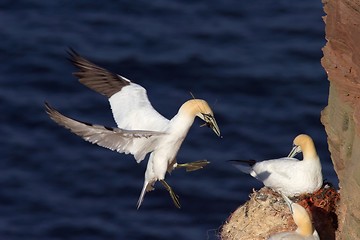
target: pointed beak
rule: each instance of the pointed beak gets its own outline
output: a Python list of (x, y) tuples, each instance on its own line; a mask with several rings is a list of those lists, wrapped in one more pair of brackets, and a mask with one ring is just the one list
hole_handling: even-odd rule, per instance
[(197, 116), (202, 119), (202, 120), (206, 122), (199, 127), (201, 127), (205, 126), (209, 127), (214, 131), (216, 135), (222, 138), (222, 136), (220, 134), (220, 130), (215, 119), (213, 115), (207, 114), (202, 114)]
[(281, 194), (282, 196), (289, 208), (292, 214), (293, 214), (293, 210), (292, 206), (293, 202), (285, 195), (282, 193)]
[(296, 156), (298, 153), (302, 152), (301, 148), (299, 147), (301, 146), (294, 145), (291, 151), (288, 156), (288, 158), (292, 158)]
[(208, 120), (210, 121), (206, 123), (210, 125), (209, 126), (215, 133), (218, 137), (223, 137), (220, 135), (220, 133), (221, 135), (220, 130), (214, 117), (213, 117)]

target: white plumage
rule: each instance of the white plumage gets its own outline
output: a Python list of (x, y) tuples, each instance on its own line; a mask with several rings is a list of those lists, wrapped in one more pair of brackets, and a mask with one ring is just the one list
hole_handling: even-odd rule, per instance
[(124, 77), (112, 73), (105, 69), (94, 64), (82, 57), (72, 50), (70, 53), (71, 61), (81, 70), (73, 74), (78, 77), (80, 82), (93, 90), (102, 94), (108, 97), (112, 111), (114, 119), (117, 124), (117, 128), (108, 127), (86, 123), (69, 118), (63, 115), (46, 103), (46, 109), (51, 119), (81, 137), (85, 140), (98, 145), (121, 153), (132, 154), (138, 163), (142, 161), (149, 152), (150, 156), (145, 174), (144, 185), (140, 195), (137, 207), (139, 208), (146, 192), (152, 190), (153, 186), (156, 181), (161, 181), (169, 192), (176, 206), (180, 207), (177, 195), (173, 191), (169, 185), (165, 182), (165, 174), (177, 167), (184, 167), (189, 171), (197, 170), (209, 163), (206, 161), (199, 161), (191, 163), (179, 164), (176, 161), (176, 155), (196, 116), (200, 118), (220, 137), (220, 132), (211, 109), (205, 100), (197, 99), (192, 99), (184, 103), (180, 108), (177, 114), (170, 120), (164, 117), (155, 110), (148, 99), (146, 91), (143, 87), (130, 81)]
[[(301, 134), (294, 139), (294, 146), (288, 157), (277, 159), (268, 160), (260, 162), (250, 161), (234, 160), (232, 161), (237, 168), (246, 173), (263, 182), (265, 186), (272, 188), (274, 190), (284, 194), (287, 196), (293, 196), (305, 193), (312, 193), (320, 189), (323, 183), (320, 160), (317, 154), (313, 141), (309, 135)], [(299, 152), (303, 152), (303, 160), (299, 160), (293, 157)]]
[(314, 228), (309, 215), (305, 209), (300, 205), (291, 201), (291, 200), (284, 195), (282, 195), (285, 201), (289, 207), (290, 209), (295, 223), (298, 227), (295, 231), (291, 232), (284, 232), (275, 234), (271, 236), (268, 240), (320, 240), (320, 238), (317, 232)]

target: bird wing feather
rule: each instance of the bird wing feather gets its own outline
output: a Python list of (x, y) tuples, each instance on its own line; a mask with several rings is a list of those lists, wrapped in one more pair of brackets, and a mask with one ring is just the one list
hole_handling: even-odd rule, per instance
[(78, 69), (78, 71), (73, 73), (74, 76), (78, 77), (80, 83), (81, 83), (93, 90), (109, 98), (114, 94), (119, 91), (125, 86), (130, 85), (130, 80), (118, 75), (111, 72), (104, 68), (102, 68), (81, 56), (75, 51), (71, 48), (68, 53), (69, 53), (69, 59)]
[(132, 130), (142, 130), (161, 131), (165, 131), (170, 121), (164, 117), (155, 110), (152, 106), (147, 96), (146, 91), (143, 87), (135, 83), (131, 83), (131, 84), (125, 87), (120, 91), (115, 94), (109, 98), (110, 105), (112, 110), (113, 116), (119, 128), (122, 128)]
[(139, 85), (131, 82), (129, 79), (111, 72), (104, 68), (100, 67), (81, 56), (73, 50), (70, 50), (69, 53), (71, 62), (80, 69), (73, 74), (78, 77), (80, 82), (91, 89), (103, 95), (108, 97), (112, 111), (114, 119), (118, 127), (123, 129), (132, 130), (164, 131), (168, 125), (169, 120), (156, 111), (151, 104), (146, 93), (146, 89)]
[(74, 119), (65, 116), (49, 105), (45, 103), (47, 113), (49, 114), (50, 118), (60, 125), (68, 129), (85, 140), (94, 144), (122, 153), (130, 153), (134, 155), (135, 159), (139, 162), (145, 158), (146, 154), (154, 150), (156, 143), (156, 138), (165, 134), (164, 132), (126, 130), (118, 128), (112, 128), (99, 125), (90, 124), (85, 122), (78, 121)]
[(243, 172), (249, 174), (253, 171), (252, 166), (253, 166), (257, 163), (256, 162), (255, 160), (229, 160), (230, 163), (237, 168)]
[(270, 179), (276, 179), (276, 181), (288, 181), (293, 178), (293, 175), (296, 171), (297, 166), (293, 163), (299, 162), (299, 160), (294, 158), (283, 157), (285, 158), (270, 160), (259, 162), (254, 165), (253, 169), (256, 174), (256, 178), (260, 180), (261, 181), (269, 183), (270, 180), (268, 178), (271, 174), (272, 178)]

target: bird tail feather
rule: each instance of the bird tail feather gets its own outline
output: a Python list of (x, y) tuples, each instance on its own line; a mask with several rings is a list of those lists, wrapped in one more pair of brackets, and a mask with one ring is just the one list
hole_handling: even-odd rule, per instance
[(145, 179), (144, 183), (140, 196), (137, 203), (137, 209), (139, 209), (143, 201), (144, 197), (146, 193), (146, 192), (151, 191), (154, 189), (153, 186), (154, 182), (150, 183), (150, 181), (146, 180)]
[(228, 161), (241, 171), (245, 173), (249, 174), (253, 171), (252, 166), (254, 166), (256, 162), (255, 160), (230, 160)]

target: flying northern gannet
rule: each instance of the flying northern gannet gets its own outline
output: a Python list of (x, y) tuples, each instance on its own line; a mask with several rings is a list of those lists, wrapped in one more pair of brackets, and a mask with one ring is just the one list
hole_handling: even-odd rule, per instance
[[(293, 140), (293, 148), (287, 157), (259, 162), (255, 162), (254, 160), (230, 160), (235, 166), (243, 172), (249, 174), (255, 178), (263, 182), (265, 186), (269, 187), (276, 191), (284, 194), (287, 196), (294, 196), (306, 193), (312, 193), (320, 189), (323, 183), (320, 160), (317, 154), (314, 143), (311, 137), (304, 134), (300, 134)], [(303, 153), (303, 159), (301, 162), (293, 156), (301, 152)]]
[(145, 173), (144, 184), (137, 205), (137, 209), (141, 206), (145, 193), (154, 189), (154, 185), (156, 181), (160, 181), (169, 192), (172, 199), (175, 205), (180, 209), (180, 204), (177, 196), (169, 185), (164, 181), (166, 172), (171, 172), (174, 168), (183, 167), (188, 171), (192, 171), (200, 169), (209, 163), (205, 160), (182, 164), (178, 164), (176, 160), (176, 156), (180, 147), (196, 117), (205, 121), (205, 125), (209, 127), (220, 137), (220, 131), (215, 119), (213, 112), (205, 100), (197, 99), (193, 99), (189, 100), (182, 105), (176, 115), (170, 120), (164, 117), (153, 108), (147, 96), (146, 90), (141, 86), (132, 82), (128, 79), (124, 77), (113, 73), (103, 68), (96, 65), (82, 57), (73, 50), (69, 51), (70, 59), (75, 66), (79, 68), (79, 71), (74, 73), (81, 83), (93, 90), (107, 97), (110, 103), (114, 119), (117, 124), (117, 128), (98, 125), (83, 122), (64, 116), (47, 103), (45, 103), (46, 111), (52, 120), (89, 142), (121, 153), (132, 154), (139, 164), (149, 152), (150, 155)]
[(294, 232), (286, 232), (278, 233), (274, 235), (273, 235), (267, 240), (320, 240), (320, 238), (317, 232), (314, 228), (311, 220), (309, 215), (305, 209), (305, 208), (298, 204), (291, 201), (289, 198), (282, 194), (283, 197), (286, 203), (289, 207), (293, 217), (293, 219), (295, 223), (298, 227)]

